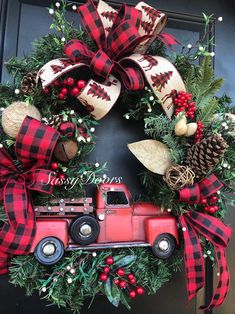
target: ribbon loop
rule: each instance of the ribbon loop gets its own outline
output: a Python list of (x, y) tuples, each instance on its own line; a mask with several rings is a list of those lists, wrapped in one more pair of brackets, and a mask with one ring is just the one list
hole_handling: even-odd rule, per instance
[(26, 254), (29, 252), (33, 238), (35, 234), (35, 223), (33, 207), (31, 201), (29, 190), (36, 190), (41, 192), (52, 193), (51, 178), (51, 171), (39, 168), (49, 164), (53, 150), (59, 136), (58, 132), (52, 128), (43, 124), (37, 120), (27, 116), (24, 120), (21, 127), (16, 140), (16, 154), (19, 160), (23, 165), (25, 172), (19, 173), (14, 165), (13, 161), (3, 148), (0, 149), (0, 170), (3, 176), (1, 183), (3, 190), (4, 207), (8, 218), (8, 222), (4, 224), (0, 232), (0, 274), (7, 273), (7, 268), (10, 262), (10, 256)]
[(100, 76), (105, 79), (107, 79), (107, 78), (110, 74), (114, 65), (114, 64), (112, 61), (105, 52), (100, 49), (94, 56), (90, 64), (90, 67), (91, 71), (92, 71), (99, 76)]

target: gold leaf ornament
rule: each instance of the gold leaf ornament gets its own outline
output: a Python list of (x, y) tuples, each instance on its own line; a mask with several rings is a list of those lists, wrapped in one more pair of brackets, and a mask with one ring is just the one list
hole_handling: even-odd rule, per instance
[(135, 156), (146, 168), (152, 172), (157, 174), (164, 175), (166, 171), (172, 164), (170, 156), (170, 151), (168, 147), (164, 144), (158, 141), (149, 139), (151, 140), (144, 140), (132, 143), (127, 145), (129, 149)]

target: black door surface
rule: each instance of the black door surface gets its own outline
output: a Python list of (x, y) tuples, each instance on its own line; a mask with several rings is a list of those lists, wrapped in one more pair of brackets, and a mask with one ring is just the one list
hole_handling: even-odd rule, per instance
[[(212, 26), (212, 37), (215, 31), (215, 64), (216, 74), (225, 78), (224, 92), (235, 98), (235, 89), (233, 76), (235, 67), (235, 42), (234, 38), (235, 30), (235, 2), (231, 0), (149, 0), (149, 4), (167, 13), (169, 17), (167, 30), (181, 40), (188, 40), (188, 43), (198, 40), (203, 28), (201, 12), (216, 14)], [(50, 17), (46, 8), (50, 1), (40, 0), (0, 0), (0, 63), (2, 63), (12, 56), (22, 56), (32, 50), (31, 43), (34, 39), (49, 32)], [(126, 121), (120, 117), (118, 106), (108, 116), (102, 120), (102, 126), (97, 128), (98, 141), (94, 152), (91, 158), (100, 162), (108, 161), (110, 170), (108, 174), (111, 176), (122, 177), (124, 182), (128, 184), (133, 194), (137, 194), (142, 190), (135, 175), (141, 170), (140, 164), (128, 154), (126, 143), (143, 139), (144, 135), (137, 123)], [(153, 296), (145, 296), (133, 302), (131, 313), (162, 314), (193, 314), (200, 313), (197, 309), (203, 297), (194, 300), (186, 306), (186, 287), (184, 273), (183, 271), (175, 275), (173, 279), (162, 288)], [(60, 310), (55, 307), (44, 307), (48, 305), (36, 295), (32, 297), (26, 297), (23, 290), (16, 288), (9, 284), (7, 276), (2, 276), (0, 280), (0, 314), (38, 314), (69, 313), (64, 310)], [(235, 284), (235, 270), (234, 266), (235, 254), (235, 240), (233, 239), (228, 250), (228, 257), (232, 279), (230, 292), (225, 304), (212, 312), (216, 314), (235, 314), (234, 300)], [(97, 298), (88, 311), (86, 304), (81, 313), (129, 313), (123, 308), (115, 309), (103, 298)], [(205, 296), (209, 297), (211, 293), (211, 285), (212, 271), (208, 269), (209, 282), (206, 288)], [(232, 209), (226, 220), (235, 228), (235, 214)], [(0, 76), (3, 82), (9, 80), (6, 71), (0, 64)], [(135, 5), (137, 0), (130, 0), (126, 2)], [(216, 21), (219, 16), (223, 16), (223, 22)], [(71, 17), (78, 22), (75, 15), (71, 13)]]

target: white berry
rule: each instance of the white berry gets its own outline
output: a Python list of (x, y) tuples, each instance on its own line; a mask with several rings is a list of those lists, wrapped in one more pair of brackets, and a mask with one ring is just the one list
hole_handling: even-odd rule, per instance
[(96, 257), (97, 255), (96, 251), (95, 253), (94, 251), (92, 254), (93, 257)]
[(169, 212), (173, 211), (169, 208), (166, 210)]
[(71, 279), (73, 278), (68, 278), (67, 281), (70, 285), (71, 284), (73, 280)]
[(89, 137), (87, 137), (86, 141), (89, 142), (91, 141), (91, 138)]
[(187, 47), (189, 49), (193, 48), (192, 47), (192, 44), (188, 44)]
[(68, 265), (66, 268), (68, 271), (71, 270), (71, 266)]
[(78, 121), (80, 124), (84, 121), (82, 119), (78, 119)]
[(221, 15), (219, 18), (218, 16), (218, 21), (221, 22), (223, 21), (223, 17)]
[(150, 108), (149, 107), (147, 111), (149, 112), (152, 112), (152, 109)]
[(95, 130), (95, 128), (93, 127), (89, 129), (91, 130), (89, 131), (94, 132)]
[(215, 56), (215, 52), (211, 52), (210, 54), (212, 58), (213, 57)]
[(42, 289), (42, 292), (46, 292), (47, 290), (46, 286), (45, 288), (44, 286)]
[(66, 40), (65, 37), (62, 37), (61, 40), (63, 42), (67, 41)]
[(127, 115), (124, 117), (128, 120), (130, 118), (129, 115)]
[(211, 255), (211, 251), (209, 249), (207, 252), (208, 255)]
[(1, 107), (0, 110), (3, 111), (4, 111), (5, 108)]
[(3, 148), (3, 144), (0, 143), (0, 148)]
[(58, 9), (60, 7), (60, 3), (58, 2), (57, 1), (55, 5)]
[(74, 274), (75, 273), (75, 269), (72, 268), (70, 271), (71, 274)]
[(15, 89), (14, 93), (15, 91), (15, 94), (19, 94), (20, 92), (20, 90), (19, 89)]
[(182, 230), (184, 232), (187, 230), (186, 227), (183, 227)]
[(73, 5), (72, 8), (74, 11), (77, 9), (76, 5)]
[(98, 168), (99, 167), (99, 163), (97, 163), (99, 162), (95, 163), (95, 167)]
[(49, 9), (49, 13), (50, 15), (54, 14), (54, 10), (53, 9)]
[(72, 116), (74, 114), (74, 110), (71, 110), (70, 113)]
[(200, 46), (199, 45), (199, 50), (202, 51), (204, 51), (204, 47)]
[(154, 96), (150, 96), (149, 99), (151, 101), (155, 100), (154, 99)]

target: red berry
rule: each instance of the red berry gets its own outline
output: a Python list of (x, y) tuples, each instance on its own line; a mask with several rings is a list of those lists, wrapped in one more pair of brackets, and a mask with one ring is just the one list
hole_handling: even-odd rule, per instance
[(210, 199), (210, 203), (216, 203), (218, 200), (217, 196), (212, 196)]
[(219, 209), (219, 208), (216, 204), (214, 207), (215, 212), (216, 211), (220, 210)]
[(136, 279), (134, 278), (130, 280), (130, 283), (134, 285), (135, 283), (136, 285)]
[(44, 95), (45, 94), (49, 94), (50, 90), (48, 87), (45, 87), (43, 90)]
[(127, 274), (129, 275), (127, 276), (129, 280), (133, 280), (131, 279), (135, 278), (134, 274), (130, 273), (131, 274)]
[(62, 85), (65, 86), (63, 85), (68, 85), (67, 82), (67, 78), (63, 80)]
[(136, 293), (139, 295), (143, 295), (144, 294), (144, 290), (140, 285), (138, 288), (137, 286)]
[(125, 275), (125, 270), (124, 272), (123, 268), (119, 268), (116, 273), (117, 273), (117, 275), (121, 276), (121, 277)]
[(106, 264), (111, 265), (114, 263), (114, 260), (112, 256), (110, 256), (106, 258)]
[(52, 162), (51, 167), (52, 170), (57, 170), (59, 167), (58, 163), (56, 162)]
[(86, 85), (86, 82), (83, 80), (79, 80), (77, 83), (77, 85), (79, 89), (83, 89)]
[(209, 206), (205, 206), (204, 209), (205, 211), (209, 211), (210, 206), (209, 208)]
[(71, 95), (76, 96), (80, 93), (80, 90), (76, 87), (74, 87), (71, 92)]
[(72, 77), (68, 77), (66, 81), (68, 82), (66, 82), (68, 86), (73, 86), (75, 83), (75, 81)]
[(60, 173), (58, 177), (59, 179), (63, 181), (66, 177), (67, 176), (63, 173)]
[(115, 279), (113, 280), (114, 284), (119, 285), (119, 279)]
[(122, 279), (119, 283), (119, 287), (122, 289), (126, 287), (127, 286), (127, 282), (123, 280)]
[(104, 274), (105, 273), (109, 273), (110, 269), (110, 267), (109, 266), (105, 266), (103, 269)]
[(65, 95), (61, 93), (60, 94), (59, 92), (58, 97), (60, 100), (64, 100), (65, 99)]
[(68, 89), (64, 87), (64, 88), (61, 89), (60, 93), (64, 94), (65, 95), (69, 94), (68, 93)]
[(102, 282), (103, 280), (103, 282), (107, 280), (108, 278), (107, 274), (103, 273), (101, 273), (99, 277)]
[(203, 198), (200, 200), (200, 203), (206, 205), (207, 203), (207, 199)]
[(130, 298), (135, 298), (136, 294), (137, 293), (133, 290), (132, 289), (129, 293)]
[(209, 213), (214, 214), (216, 210), (215, 210), (214, 206), (210, 206), (208, 209)]

